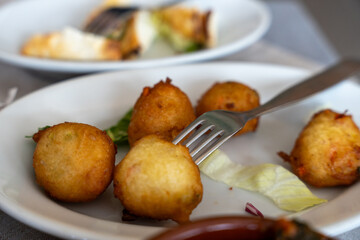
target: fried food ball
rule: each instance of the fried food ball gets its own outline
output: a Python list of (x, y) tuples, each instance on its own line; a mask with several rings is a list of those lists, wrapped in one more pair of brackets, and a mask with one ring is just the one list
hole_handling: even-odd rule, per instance
[(179, 223), (183, 223), (189, 221), (189, 217), (193, 210), (202, 200), (203, 189), (200, 177), (199, 169), (192, 159), (187, 148), (181, 145), (175, 145), (155, 135), (149, 135), (136, 142), (122, 161), (116, 166), (114, 174), (114, 195), (119, 199), (126, 210), (130, 213), (137, 216), (161, 220), (171, 219)]
[(280, 151), (279, 154), (283, 159), (291, 164), (293, 172), (300, 178), (311, 185), (318, 187), (327, 187), (341, 185), (348, 185), (359, 179), (360, 155), (360, 133), (359, 129), (353, 121), (351, 115), (341, 114), (337, 113), (329, 109), (325, 109), (315, 114), (310, 121), (301, 132), (290, 155)]
[[(197, 104), (196, 111), (196, 115), (199, 116), (205, 112), (219, 109), (224, 110), (235, 111), (240, 112), (250, 110), (259, 106), (260, 104), (260, 99), (258, 93), (254, 90), (244, 84), (238, 82), (229, 81), (215, 84), (211, 88), (206, 91), (200, 99)], [(255, 118), (247, 122), (242, 130), (239, 131), (235, 136), (243, 134), (247, 132), (251, 132), (256, 131), (258, 124), (259, 118)]]
[(165, 82), (161, 81), (152, 88), (148, 87), (144, 88), (134, 107), (132, 117), (128, 129), (128, 136), (130, 147), (139, 139), (147, 135), (155, 134), (166, 140), (171, 141), (188, 125), (195, 119), (195, 113), (190, 101), (186, 94), (177, 87), (171, 84), (171, 79), (167, 78)]
[(115, 161), (116, 148), (113, 142), (104, 132), (93, 126), (80, 123), (71, 123), (67, 122), (50, 127), (35, 134), (33, 138), (37, 143), (33, 158), (33, 165), (37, 183), (44, 188), (47, 193), (54, 199), (66, 202), (84, 202), (92, 200), (99, 196), (108, 186), (112, 180)]

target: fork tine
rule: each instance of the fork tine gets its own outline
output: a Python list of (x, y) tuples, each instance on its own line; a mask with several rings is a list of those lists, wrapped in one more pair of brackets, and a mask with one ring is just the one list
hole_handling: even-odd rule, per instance
[[(233, 134), (225, 134), (223, 135), (213, 143), (208, 145), (204, 144), (200, 150), (201, 151), (199, 151), (193, 155), (191, 154), (192, 157), (195, 163), (196, 164), (198, 165), (204, 160), (213, 152), (229, 139), (229, 138), (233, 136)], [(208, 148), (205, 148), (206, 147)]]
[[(202, 139), (202, 140), (199, 145), (195, 146), (195, 147), (190, 153), (191, 156), (194, 156), (196, 154), (213, 140), (217, 137), (222, 135), (224, 132), (224, 130), (220, 129), (216, 129), (218, 130), (213, 130), (207, 135), (205, 139)], [(187, 147), (189, 147), (188, 145)]]
[(207, 122), (205, 121), (203, 121), (201, 127), (197, 129), (187, 138), (186, 138), (182, 144), (186, 146), (187, 148), (190, 145), (202, 136), (209, 130), (213, 130), (211, 129), (215, 127), (214, 126), (213, 124), (207, 124)]
[(234, 126), (233, 124), (226, 126), (225, 125), (219, 126), (219, 119), (224, 123), (224, 118), (219, 118), (219, 113), (222, 114), (222, 117), (226, 116), (223, 111), (211, 111), (203, 114), (194, 121), (179, 134), (173, 141), (174, 144), (177, 144), (184, 140), (181, 144), (185, 146), (189, 149), (191, 156), (196, 164), (198, 164), (202, 161), (217, 148), (221, 145), (233, 135), (238, 131), (232, 131), (236, 129), (238, 130), (242, 128), (242, 126), (237, 124)]
[(175, 145), (182, 141), (187, 135), (197, 127), (201, 125), (205, 120), (201, 119), (198, 118), (187, 126), (180, 134), (176, 136), (174, 140), (172, 141)]

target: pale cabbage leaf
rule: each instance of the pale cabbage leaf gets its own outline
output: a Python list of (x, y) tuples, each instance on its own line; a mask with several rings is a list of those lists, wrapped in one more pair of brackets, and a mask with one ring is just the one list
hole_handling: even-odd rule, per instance
[(200, 170), (206, 175), (214, 180), (225, 183), (230, 186), (252, 191), (258, 192), (273, 200), (274, 203), (280, 208), (284, 210), (297, 212), (318, 204), (326, 202), (327, 200), (316, 197), (298, 177), (283, 167), (279, 165), (267, 163), (251, 166), (245, 166), (231, 161), (225, 153), (219, 150), (215, 150), (206, 160), (199, 165)]

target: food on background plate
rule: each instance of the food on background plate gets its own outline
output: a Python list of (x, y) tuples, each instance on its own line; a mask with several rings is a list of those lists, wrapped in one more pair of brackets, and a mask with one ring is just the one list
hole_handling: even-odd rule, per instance
[(112, 181), (116, 150), (115, 145), (105, 132), (87, 124), (66, 122), (49, 127), (41, 130), (33, 136), (36, 146), (33, 157), (33, 166), (37, 183), (54, 199), (66, 202), (86, 202), (97, 198), (108, 186)]
[[(157, 32), (152, 20), (152, 15), (150, 11), (143, 10), (139, 10), (132, 13), (124, 14), (124, 18), (119, 21), (116, 21), (114, 26), (107, 28), (101, 29), (101, 35), (105, 36), (110, 39), (118, 41), (120, 45), (120, 49), (123, 60), (136, 58), (140, 56), (148, 50), (157, 36)], [(127, 7), (130, 3), (129, 1), (119, 0), (104, 1), (90, 14), (85, 22), (85, 26), (86, 26), (99, 16), (103, 12), (110, 8), (115, 7)]]
[(80, 60), (103, 61), (101, 60), (113, 61), (120, 60), (122, 56), (119, 42), (100, 36), (88, 33), (85, 33), (74, 28), (67, 27), (62, 30), (44, 34), (36, 34), (26, 41), (21, 50), (22, 55), (44, 58), (71, 60)]
[(90, 12), (85, 22), (85, 25), (89, 23), (92, 20), (101, 12), (109, 8), (113, 7), (122, 6), (126, 6), (130, 5), (131, 0), (104, 0), (91, 12)]
[(280, 208), (287, 211), (297, 212), (316, 205), (326, 202), (326, 200), (316, 197), (298, 177), (279, 165), (269, 163), (265, 163), (256, 165), (243, 165), (231, 161), (227, 155), (220, 150), (216, 150), (206, 159), (199, 165), (200, 171), (215, 181), (223, 182), (231, 187), (235, 187), (251, 191), (257, 192), (269, 198)]
[(153, 19), (160, 35), (166, 39), (177, 52), (192, 52), (201, 49), (214, 47), (216, 43), (216, 21), (213, 12), (209, 11), (203, 12), (196, 8), (180, 6), (171, 6), (173, 7), (160, 8), (153, 11)]
[[(156, 37), (164, 38), (168, 40), (169, 44), (178, 52), (184, 52), (195, 51), (201, 49), (214, 47), (216, 43), (216, 22), (214, 19), (214, 14), (210, 11), (203, 12), (195, 8), (182, 6), (160, 8), (153, 10), (142, 10), (136, 11), (117, 23), (116, 27), (110, 31), (106, 31), (101, 35), (96, 35), (79, 30), (69, 26), (64, 26), (62, 30), (58, 29), (45, 33), (35, 33), (26, 40), (20, 51), (22, 55), (34, 57), (65, 60), (88, 61), (115, 61), (133, 59), (139, 57), (151, 47)], [(130, 5), (130, 1), (113, 0), (111, 1), (105, 1), (89, 14), (85, 24), (87, 24), (94, 19), (103, 11), (111, 7), (118, 7)]]
[(286, 161), (290, 163), (293, 171), (297, 175), (305, 182), (317, 187), (326, 187), (351, 184), (358, 180), (360, 175), (360, 131), (353, 120), (351, 116), (344, 113), (337, 113), (330, 109), (325, 109), (315, 114), (302, 131), (298, 137), (292, 150), (290, 155), (280, 151), (279, 155)]
[(171, 219), (179, 223), (183, 223), (189, 221), (189, 217), (194, 208), (199, 204), (202, 199), (203, 189), (200, 177), (199, 169), (192, 159), (187, 148), (181, 145), (175, 145), (170, 142), (164, 140), (155, 135), (148, 135), (137, 141), (124, 158), (115, 168), (114, 177), (114, 194), (119, 199), (126, 210), (132, 215), (160, 220)]
[(167, 78), (165, 82), (161, 81), (156, 84), (152, 87), (145, 87), (136, 102), (134, 106), (132, 115), (128, 129), (128, 139), (131, 147), (137, 140), (147, 135), (155, 134), (168, 141), (172, 141), (179, 133), (195, 119), (195, 115), (193, 107), (187, 95), (177, 87), (171, 84), (171, 79)]
[(109, 35), (110, 38), (119, 38), (121, 53), (124, 59), (131, 59), (140, 56), (150, 48), (157, 34), (155, 29), (151, 21), (151, 14), (147, 11), (137, 11), (128, 19), (124, 26)]
[[(173, 6), (169, 6), (154, 8), (147, 11), (141, 10), (148, 13), (152, 18), (147, 22), (150, 24), (156, 29), (156, 35), (161, 38), (164, 38), (175, 51), (179, 52), (189, 52), (207, 48), (211, 48), (215, 46), (217, 41), (217, 29), (216, 25), (217, 21), (214, 12), (210, 11), (203, 11), (195, 7), (182, 6), (174, 4)], [(96, 17), (100, 12), (112, 7), (124, 7), (131, 6), (131, 1), (115, 0), (103, 1), (102, 3), (89, 18), (87, 22)], [(115, 35), (119, 36), (119, 28), (111, 35)]]
[[(196, 115), (199, 116), (205, 112), (219, 109), (223, 110), (236, 111), (238, 112), (250, 110), (259, 106), (260, 104), (260, 99), (259, 95), (257, 91), (244, 84), (238, 82), (232, 81), (227, 81), (225, 82), (217, 82), (206, 91), (198, 101), (196, 108)], [(239, 131), (235, 136), (243, 134), (247, 132), (251, 132), (256, 131), (258, 124), (259, 118), (255, 118), (247, 122), (242, 130)]]

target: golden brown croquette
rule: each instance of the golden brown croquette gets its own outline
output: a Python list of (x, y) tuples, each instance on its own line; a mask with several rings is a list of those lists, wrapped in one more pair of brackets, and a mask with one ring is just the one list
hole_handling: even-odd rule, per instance
[[(259, 106), (260, 102), (259, 96), (257, 92), (244, 84), (238, 82), (230, 81), (226, 81), (228, 82), (215, 83), (211, 88), (207, 90), (199, 100), (196, 107), (196, 115), (199, 116), (204, 113), (210, 111), (219, 109), (240, 112), (250, 110)], [(241, 130), (235, 135), (240, 135), (247, 132), (252, 132), (257, 129), (258, 123), (259, 118), (255, 118), (247, 122), (242, 130)]]
[(328, 109), (316, 113), (302, 131), (296, 140), (295, 145), (290, 155), (280, 151), (279, 154), (283, 159), (291, 164), (294, 173), (307, 183), (317, 187), (325, 187), (351, 184), (359, 178), (360, 156), (360, 132), (350, 115), (337, 113)]
[(189, 124), (195, 119), (195, 113), (190, 101), (186, 94), (177, 87), (171, 84), (171, 81), (168, 77), (165, 82), (161, 81), (151, 88), (147, 87), (144, 88), (134, 107), (132, 116), (128, 130), (128, 135), (130, 146), (131, 146), (138, 140), (146, 135), (155, 134), (168, 141), (172, 141), (177, 134), (179, 133)]
[(33, 158), (33, 165), (37, 183), (44, 188), (47, 193), (53, 198), (61, 201), (70, 202), (83, 202), (92, 200), (99, 196), (108, 186), (112, 180), (115, 161), (116, 148), (111, 139), (102, 131), (95, 127), (86, 124), (66, 122), (50, 127), (35, 134), (34, 139), (37, 143)]
[(161, 138), (156, 135), (149, 135), (136, 142), (122, 161), (116, 166), (114, 174), (114, 194), (119, 199), (126, 210), (133, 215), (161, 220), (170, 219), (180, 223), (189, 221), (189, 217), (194, 208), (199, 204), (202, 199), (203, 189), (200, 177), (199, 169), (192, 159), (187, 148), (181, 145), (176, 145)]

